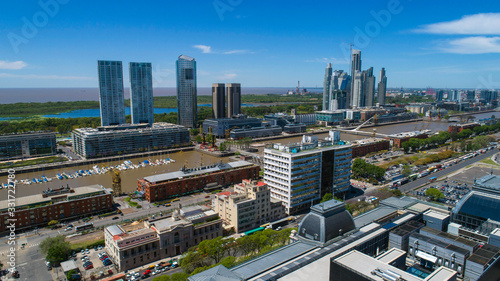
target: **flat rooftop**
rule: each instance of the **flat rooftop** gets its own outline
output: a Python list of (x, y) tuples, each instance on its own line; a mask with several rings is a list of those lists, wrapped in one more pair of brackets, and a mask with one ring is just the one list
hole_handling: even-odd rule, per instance
[[(108, 189), (104, 188), (98, 184), (94, 185), (80, 187), (70, 188), (75, 192), (57, 194), (50, 196), (45, 197), (41, 194), (31, 195), (30, 196), (18, 197), (16, 199), (16, 207), (17, 209), (21, 207), (26, 206), (37, 204), (48, 203), (52, 201), (51, 198), (58, 198), (67, 196), (68, 201), (71, 201), (71, 198), (74, 197), (104, 191), (104, 193), (111, 193)], [(2, 200), (0, 203), (0, 210), (8, 209), (8, 200)], [(60, 202), (54, 203), (56, 204)]]
[(191, 222), (187, 220), (183, 219), (180, 219), (176, 221), (171, 217), (163, 219), (156, 221), (154, 221), (150, 223), (152, 228), (156, 229), (159, 232), (163, 232), (168, 231), (172, 229), (176, 226), (185, 225), (191, 224)]
[(245, 167), (252, 166), (255, 164), (245, 161), (236, 161), (234, 162), (224, 163), (220, 164), (216, 164), (198, 168), (190, 169), (187, 171), (179, 171), (161, 174), (145, 177), (143, 179), (153, 184), (159, 183), (167, 181), (176, 180), (181, 179), (185, 177), (190, 177), (202, 175), (208, 173), (212, 173), (232, 169), (242, 168)]
[(168, 129), (185, 129), (185, 127), (180, 125), (163, 122), (151, 124), (151, 128), (148, 124), (123, 124), (119, 125), (107, 126), (95, 128), (80, 128), (73, 130), (78, 132), (82, 135), (87, 136), (110, 135), (114, 134), (118, 134), (126, 132), (132, 133), (135, 132), (139, 133), (155, 131), (160, 131)]
[(402, 250), (396, 248), (392, 248), (386, 252), (376, 257), (376, 260), (378, 260), (387, 264), (388, 264), (401, 257), (404, 256), (406, 257), (406, 252)]
[(347, 268), (370, 280), (377, 280), (383, 281), (384, 279), (380, 276), (372, 274), (376, 269), (389, 270), (399, 275), (403, 280), (410, 281), (444, 281), (452, 279), (456, 276), (456, 272), (450, 269), (443, 267), (439, 268), (426, 278), (422, 279), (416, 276), (399, 269), (379, 260), (373, 258), (360, 252), (354, 250), (335, 259), (334, 262), (339, 264), (346, 268)]

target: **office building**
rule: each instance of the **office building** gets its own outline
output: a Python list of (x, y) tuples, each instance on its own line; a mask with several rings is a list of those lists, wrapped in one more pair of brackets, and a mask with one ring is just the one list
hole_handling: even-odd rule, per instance
[(227, 223), (227, 228), (232, 227), (236, 233), (238, 233), (254, 229), (263, 224), (281, 219), (285, 216), (285, 210), (281, 201), (271, 198), (269, 189), (265, 182), (245, 180), (238, 184), (234, 184), (234, 192), (227, 191), (216, 194), (212, 202), (212, 207), (219, 215), (221, 219)]
[(226, 109), (225, 108), (225, 84), (223, 83), (213, 83), (212, 86), (212, 115), (214, 119), (224, 118)]
[(234, 117), (232, 116), (237, 115), (241, 114), (241, 84), (239, 83), (228, 83), (227, 86), (227, 109), (228, 117)]
[(185, 208), (176, 208), (171, 216), (154, 218), (144, 221), (144, 227), (133, 231), (126, 231), (119, 225), (110, 226), (105, 228), (104, 232), (105, 244), (109, 258), (120, 271), (128, 270), (166, 258), (180, 255), (192, 247), (197, 245), (204, 240), (213, 239), (223, 235), (222, 221), (213, 210), (204, 210), (198, 206)]
[(197, 87), (196, 64), (195, 59), (189, 56), (181, 55), (176, 62), (177, 76), (177, 97), (178, 119), (178, 124), (179, 124), (188, 128), (195, 128), (197, 124)]
[(387, 85), (387, 78), (385, 75), (385, 68), (382, 68), (380, 72), (380, 80), (378, 84), (378, 103), (381, 105), (385, 105), (385, 101)]
[(259, 138), (276, 136), (281, 135), (284, 129), (283, 128), (287, 128), (287, 132), (293, 132), (303, 130), (305, 131), (305, 124), (302, 128), (301, 126), (287, 125), (283, 127), (276, 125), (271, 125), (267, 124), (260, 127), (254, 127), (239, 129), (234, 129), (229, 132), (229, 137), (234, 140), (246, 138)]
[(0, 160), (6, 160), (27, 158), (34, 157), (55, 155), (57, 151), (56, 138), (56, 132), (41, 131), (39, 132), (23, 133), (0, 135)]
[(99, 93), (101, 126), (106, 126), (124, 124), (125, 122), (124, 93), (123, 76), (122, 61), (106, 61), (98, 60)]
[(131, 118), (132, 124), (146, 123), (151, 124), (154, 124), (153, 99), (153, 88), (152, 67), (151, 63), (129, 62), (130, 84), (131, 82), (130, 91)]
[(351, 146), (341, 141), (337, 141), (339, 132), (331, 132), (332, 140), (318, 141), (317, 136), (303, 136), (302, 142), (285, 145), (277, 143), (267, 146), (264, 150), (264, 181), (271, 190), (271, 197), (282, 201), (289, 215), (310, 207), (312, 203), (317, 202), (327, 193), (339, 195), (350, 190), (351, 160), (352, 153)]
[(364, 91), (365, 89), (365, 81), (366, 73), (361, 71), (356, 71), (353, 75), (352, 95), (351, 96), (351, 106), (353, 109), (356, 108), (364, 107), (365, 99)]
[(17, 197), (14, 216), (10, 215), (11, 202), (7, 199), (0, 201), (0, 216), (1, 220), (0, 227), (0, 233), (8, 231), (9, 219), (15, 219), (16, 230), (20, 230), (46, 226), (52, 220), (62, 221), (75, 220), (97, 214), (106, 213), (113, 210), (113, 201), (112, 192), (99, 185), (86, 186), (73, 188), (68, 186), (59, 188), (49, 188), (40, 194), (21, 197)]
[(365, 101), (364, 102), (364, 106), (369, 107), (374, 106), (375, 96), (375, 77), (373, 74), (373, 67), (370, 67), (367, 71), (363, 71), (364, 77), (364, 88), (363, 93), (364, 91), (364, 97)]
[(352, 108), (353, 102), (352, 100), (354, 95), (354, 90), (355, 76), (357, 71), (361, 72), (361, 51), (359, 50), (354, 49), (352, 50), (351, 59), (351, 68), (350, 72), (351, 80), (350, 94), (348, 97), (348, 102)]
[(81, 128), (73, 130), (72, 134), (73, 148), (74, 152), (86, 158), (93, 158), (144, 152), (186, 146), (190, 143), (188, 128), (179, 125), (166, 123), (154, 123), (153, 125), (145, 124), (108, 126), (95, 128)]
[(235, 115), (231, 118), (207, 119), (203, 121), (203, 133), (207, 134), (211, 132), (214, 135), (218, 138), (222, 138), (226, 136), (226, 132), (228, 135), (232, 130), (237, 129), (246, 129), (256, 127), (262, 127), (262, 120), (258, 118), (250, 117), (245, 116), (247, 115)]
[(150, 202), (163, 201), (167, 199), (174, 198), (188, 194), (198, 192), (213, 186), (221, 188), (229, 186), (240, 182), (244, 179), (257, 179), (259, 175), (260, 167), (252, 163), (244, 161), (214, 164), (190, 169), (185, 166), (179, 171), (154, 175), (138, 179), (137, 186), (137, 190), (139, 194), (143, 195), (146, 200)]
[(471, 191), (462, 198), (453, 209), (452, 214), (452, 221), (470, 229), (476, 229), (479, 227), (489, 219), (496, 221), (500, 221), (500, 214), (498, 207), (500, 204), (500, 191), (498, 187), (500, 186), (500, 176), (492, 175), (488, 175), (474, 181), (475, 182)]
[[(364, 280), (383, 281), (394, 280), (417, 281), (453, 281), (457, 280), (457, 272), (444, 267), (440, 267), (424, 279), (410, 273), (394, 266), (389, 262), (384, 261), (384, 258), (380, 259), (371, 257), (355, 250), (334, 259), (332, 259), (330, 269), (330, 280), (334, 281), (353, 280)], [(392, 254), (397, 254), (393, 249)], [(391, 260), (390, 255), (388, 260)]]
[(330, 103), (331, 97), (330, 99), (332, 76), (332, 66), (329, 62), (325, 70), (324, 80), (323, 89), (323, 110), (329, 110)]

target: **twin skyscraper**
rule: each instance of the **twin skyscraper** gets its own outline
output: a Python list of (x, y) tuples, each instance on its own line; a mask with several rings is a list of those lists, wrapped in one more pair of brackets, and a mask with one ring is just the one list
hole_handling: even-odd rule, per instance
[[(121, 61), (104, 61), (98, 60), (99, 92), (101, 126), (107, 126), (125, 124), (124, 88), (123, 79), (123, 69)], [(148, 123), (154, 124), (153, 101), (152, 68), (151, 63), (129, 62), (130, 80), (130, 102), (131, 108), (132, 124)]]
[[(384, 106), (386, 92), (387, 78), (383, 67), (380, 72), (380, 81), (376, 92), (375, 87), (375, 78), (372, 67), (364, 71), (361, 70), (361, 51), (357, 50), (353, 50), (351, 60), (351, 75), (341, 70), (337, 70), (333, 71), (331, 63), (329, 63), (325, 71), (323, 90), (323, 110), (331, 111), (341, 109), (365, 107), (374, 106), (376, 102)], [(375, 98), (377, 95), (377, 101)]]
[[(108, 126), (125, 124), (124, 87), (122, 61), (110, 61), (98, 60), (99, 93), (101, 126)], [(141, 62), (129, 62), (130, 89), (131, 123), (136, 124), (147, 123), (154, 124), (153, 98), (153, 86), (152, 67), (151, 63)], [(177, 73), (177, 94), (178, 124), (191, 128), (196, 127), (197, 117), (197, 104), (196, 63), (195, 59), (184, 55), (180, 55), (176, 63)]]

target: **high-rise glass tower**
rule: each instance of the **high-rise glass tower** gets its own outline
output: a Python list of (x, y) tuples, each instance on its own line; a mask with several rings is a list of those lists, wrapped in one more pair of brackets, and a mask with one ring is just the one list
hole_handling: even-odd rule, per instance
[(131, 101), (131, 114), (132, 124), (149, 123), (149, 124), (154, 124), (153, 101), (152, 67), (151, 63), (130, 62), (129, 67), (130, 81), (131, 85), (130, 89), (131, 95), (130, 99)]
[(224, 118), (225, 116), (225, 84), (223, 83), (213, 83), (212, 86), (212, 112), (213, 118), (217, 119), (220, 118)]
[(189, 128), (193, 128), (196, 127), (197, 119), (197, 105), (196, 62), (194, 58), (185, 55), (181, 55), (176, 62), (177, 74), (177, 93), (178, 115), (178, 124), (182, 125)]
[(385, 103), (386, 92), (387, 82), (387, 78), (385, 75), (385, 68), (382, 68), (380, 72), (380, 80), (378, 84), (378, 102), (380, 105), (384, 105)]
[(241, 87), (240, 83), (228, 83), (227, 86), (227, 101), (228, 113), (228, 117), (233, 117), (231, 116), (235, 115), (241, 114)]
[(365, 76), (364, 79), (365, 80), (364, 85), (364, 96), (365, 100), (364, 102), (364, 106), (372, 106), (374, 105), (375, 95), (375, 77), (373, 74), (373, 67), (370, 67), (368, 70), (364, 71)]
[(330, 99), (332, 76), (332, 67), (331, 63), (328, 63), (327, 68), (326, 66), (325, 72), (323, 90), (323, 110), (329, 110), (331, 97)]
[(117, 125), (125, 123), (124, 92), (123, 79), (123, 70), (121, 61), (104, 61), (98, 60), (98, 67), (99, 91), (101, 126)]
[(364, 93), (365, 75), (366, 77), (365, 72), (363, 72), (356, 70), (354, 74), (353, 85), (352, 89), (351, 107), (363, 107), (364, 105)]
[(349, 102), (351, 106), (353, 105), (354, 93), (354, 89), (355, 77), (356, 71), (361, 71), (361, 51), (359, 50), (353, 49), (352, 51), (351, 70), (351, 92), (349, 96), (348, 97)]

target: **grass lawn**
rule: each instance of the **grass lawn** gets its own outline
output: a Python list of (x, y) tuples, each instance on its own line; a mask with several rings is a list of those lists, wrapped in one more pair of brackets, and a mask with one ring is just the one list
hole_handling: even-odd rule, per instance
[(494, 165), (496, 166), (500, 166), (500, 165), (499, 165), (490, 158), (487, 158), (480, 161), (481, 162), (488, 164)]
[(51, 156), (47, 157), (44, 157), (27, 160), (21, 161), (0, 163), (0, 169), (11, 168), (26, 166), (41, 164), (46, 164), (51, 163), (62, 162), (67, 161), (67, 159), (62, 157), (56, 156)]

